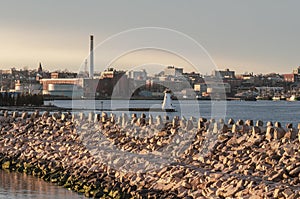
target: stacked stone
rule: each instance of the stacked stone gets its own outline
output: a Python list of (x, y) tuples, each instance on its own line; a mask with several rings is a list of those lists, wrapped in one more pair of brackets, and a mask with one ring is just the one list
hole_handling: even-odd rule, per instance
[[(223, 119), (218, 120), (202, 118), (171, 118), (158, 116), (154, 118), (150, 116), (132, 114), (130, 118), (124, 113), (120, 117), (102, 112), (101, 114), (89, 113), (86, 117), (84, 113), (74, 114), (57, 112), (52, 114), (45, 112), (40, 116), (39, 112), (30, 113), (25, 112), (21, 113), (2, 111), (0, 115), (0, 161), (2, 169), (8, 169), (31, 174), (86, 195), (90, 197), (137, 198), (246, 198), (252, 196), (260, 198), (300, 198), (300, 155), (299, 146), (300, 136), (299, 125), (297, 131), (291, 124), (287, 124), (286, 128), (282, 127), (279, 121), (274, 124), (269, 121), (265, 127), (262, 121), (257, 121), (255, 125), (252, 120), (243, 121), (230, 119), (227, 124)], [(151, 167), (152, 162), (146, 158), (141, 162), (136, 162), (135, 156), (131, 159), (125, 159), (113, 153), (112, 149), (131, 154), (167, 156), (173, 157), (173, 161), (159, 167)], [(108, 149), (100, 154), (98, 150), (104, 147)], [(140, 163), (145, 167), (139, 168)]]

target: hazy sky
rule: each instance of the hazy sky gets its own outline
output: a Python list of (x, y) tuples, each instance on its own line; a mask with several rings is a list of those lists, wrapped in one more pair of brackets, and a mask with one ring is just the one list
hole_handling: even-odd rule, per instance
[[(0, 5), (0, 69), (13, 67), (22, 68), (26, 66), (30, 68), (37, 68), (39, 62), (43, 63), (44, 67), (49, 70), (60, 69), (78, 70), (88, 55), (89, 47), (89, 35), (94, 33), (96, 45), (111, 36), (130, 29), (144, 27), (159, 27), (171, 29), (181, 32), (191, 37), (203, 46), (220, 69), (227, 68), (242, 72), (266, 73), (270, 72), (289, 73), (294, 68), (300, 66), (300, 1), (265, 0), (231, 1), (222, 0), (218, 1), (178, 1), (174, 0), (152, 1), (131, 0), (127, 1), (105, 1), (95, 0), (91, 1), (67, 0), (58, 1), (50, 0), (26, 0), (22, 1), (10, 0), (1, 0)], [(112, 64), (128, 69), (149, 63), (168, 64), (179, 66), (185, 66), (185, 61), (163, 52), (148, 50), (131, 54), (119, 59)], [(99, 54), (95, 50), (95, 59), (96, 68), (106, 63), (103, 59), (104, 54)], [(107, 48), (107, 53), (113, 54), (118, 46), (130, 45), (124, 41)], [(189, 57), (199, 56), (194, 50), (190, 49)], [(177, 43), (170, 40), (171, 44)], [(165, 42), (169, 39), (161, 39)]]

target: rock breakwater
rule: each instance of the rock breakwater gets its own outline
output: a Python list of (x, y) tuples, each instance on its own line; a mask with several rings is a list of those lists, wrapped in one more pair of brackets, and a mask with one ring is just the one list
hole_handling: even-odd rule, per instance
[(130, 118), (125, 114), (117, 118), (114, 114), (109, 115), (104, 112), (100, 115), (91, 113), (87, 116), (83, 114), (73, 115), (69, 113), (53, 113), (45, 112), (41, 114), (37, 111), (30, 114), (26, 112), (21, 113), (2, 111), (0, 115), (0, 163), (2, 169), (27, 173), (83, 194), (88, 197), (135, 198), (270, 198), (300, 198), (300, 169), (299, 130), (288, 124), (284, 129), (278, 121), (274, 125), (269, 121), (265, 126), (261, 120), (255, 124), (250, 120), (245, 121), (239, 120), (235, 122), (231, 118), (227, 124), (222, 120), (218, 121), (201, 118), (192, 118), (188, 119), (176, 117), (172, 118), (164, 117), (151, 118), (143, 114), (139, 117), (134, 113)]

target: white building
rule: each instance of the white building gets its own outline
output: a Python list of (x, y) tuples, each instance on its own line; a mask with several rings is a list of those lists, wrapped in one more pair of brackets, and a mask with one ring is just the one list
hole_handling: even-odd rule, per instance
[(130, 78), (134, 80), (144, 80), (144, 82), (147, 78), (147, 73), (145, 69), (138, 71), (128, 71), (127, 74), (128, 78)]
[(169, 76), (176, 76), (174, 77), (182, 76), (183, 72), (183, 68), (177, 68), (173, 66), (168, 66), (168, 67), (164, 69), (164, 75)]

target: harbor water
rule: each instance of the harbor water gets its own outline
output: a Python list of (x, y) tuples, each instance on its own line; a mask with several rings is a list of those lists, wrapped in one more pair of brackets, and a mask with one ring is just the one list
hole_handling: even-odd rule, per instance
[(76, 193), (66, 189), (44, 181), (41, 179), (28, 175), (22, 173), (3, 171), (5, 170), (0, 170), (0, 199), (64, 199), (64, 198), (68, 199), (72, 198), (73, 199), (80, 199), (85, 197)]
[[(44, 104), (52, 104), (61, 107), (70, 108), (74, 108), (74, 112), (77, 112), (81, 109), (86, 112), (94, 111), (99, 113), (103, 110), (114, 110), (120, 108), (150, 108), (149, 112), (144, 113), (153, 116), (159, 115), (178, 116), (188, 118), (192, 116), (196, 118), (202, 117), (209, 118), (213, 117), (218, 118), (224, 118), (227, 120), (232, 117), (235, 121), (241, 119), (245, 120), (250, 119), (255, 120), (262, 120), (263, 122), (272, 121), (272, 122), (279, 121), (284, 125), (287, 123), (293, 123), (294, 127), (297, 127), (297, 124), (300, 123), (300, 101), (295, 101), (291, 102), (287, 101), (209, 101), (185, 100), (177, 101), (173, 100), (173, 104), (176, 108), (177, 112), (170, 113), (151, 111), (151, 108), (157, 108), (161, 107), (162, 101), (158, 100), (94, 100), (57, 100), (53, 101), (48, 101)], [(112, 112), (119, 115), (125, 111), (105, 111), (108, 112)], [(137, 115), (141, 114), (143, 112), (137, 112)], [(126, 112), (129, 114), (132, 112)]]

